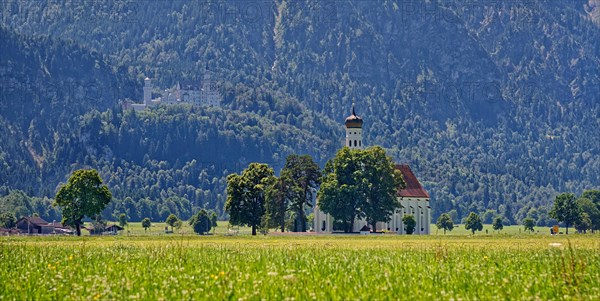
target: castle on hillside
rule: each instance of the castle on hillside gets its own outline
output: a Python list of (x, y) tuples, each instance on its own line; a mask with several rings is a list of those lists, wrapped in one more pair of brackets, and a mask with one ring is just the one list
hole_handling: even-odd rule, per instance
[(206, 107), (212, 106), (219, 107), (222, 101), (222, 97), (217, 88), (215, 81), (213, 80), (211, 72), (206, 68), (200, 87), (190, 83), (182, 84), (178, 82), (172, 89), (166, 89), (162, 92), (160, 97), (153, 99), (152, 94), (154, 87), (150, 78), (146, 77), (144, 82), (143, 93), (143, 103), (127, 103), (123, 106), (127, 109), (131, 108), (137, 111), (143, 110), (149, 107), (156, 106), (160, 104), (168, 105), (181, 104), (191, 104), (195, 106)]
[[(379, 222), (375, 225), (377, 231), (385, 230), (400, 234), (406, 234), (402, 220), (405, 215), (410, 214), (414, 216), (416, 223), (414, 234), (430, 234), (431, 215), (430, 198), (428, 193), (421, 185), (409, 165), (395, 165), (395, 168), (400, 171), (406, 184), (405, 189), (398, 189), (397, 196), (400, 203), (400, 207), (392, 216), (391, 220), (387, 223)], [(354, 149), (363, 149), (364, 145), (362, 142), (362, 131), (363, 119), (356, 114), (353, 103), (351, 115), (345, 119), (346, 133), (345, 146)], [(318, 233), (329, 233), (341, 230), (334, 227), (334, 220), (332, 216), (321, 211), (317, 205), (315, 205), (314, 212), (314, 230)], [(366, 226), (372, 229), (373, 225), (368, 225), (364, 219), (360, 219), (354, 222), (353, 228), (353, 232), (359, 232)]]

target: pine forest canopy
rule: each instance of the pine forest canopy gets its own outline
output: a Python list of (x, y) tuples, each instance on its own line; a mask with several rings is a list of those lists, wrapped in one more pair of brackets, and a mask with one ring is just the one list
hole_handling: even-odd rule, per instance
[[(434, 221), (441, 213), (455, 210), (460, 220), (471, 212), (497, 214), (514, 224), (535, 213), (538, 223), (550, 223), (549, 210), (559, 192), (581, 194), (584, 190), (600, 188), (600, 118), (600, 24), (597, 9), (587, 1), (475, 1), (417, 1), (410, 8), (397, 1), (289, 1), (263, 2), (227, 1), (213, 2), (162, 1), (69, 2), (8, 0), (0, 8), (0, 140), (0, 207), (26, 214), (60, 216), (50, 205), (58, 187), (78, 168), (95, 168), (115, 197), (103, 212), (103, 217), (115, 220), (123, 212), (134, 222), (150, 216), (153, 221), (164, 220), (171, 213), (187, 220), (201, 208), (214, 209), (221, 218), (225, 217), (226, 175), (243, 170), (250, 162), (268, 163), (278, 175), (288, 154), (309, 154), (321, 168), (343, 144), (343, 120), (352, 101), (369, 120), (363, 127), (363, 140), (370, 145), (381, 145), (395, 161), (410, 164), (430, 194)], [(224, 99), (222, 108), (161, 107), (143, 112), (122, 111), (120, 100), (142, 100), (143, 77), (152, 77), (160, 88), (172, 87), (178, 82), (199, 80), (206, 65), (213, 71)]]

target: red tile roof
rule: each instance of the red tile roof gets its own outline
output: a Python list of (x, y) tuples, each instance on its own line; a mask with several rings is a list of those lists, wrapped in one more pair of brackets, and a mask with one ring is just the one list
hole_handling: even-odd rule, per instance
[(429, 198), (429, 195), (422, 186), (408, 165), (396, 165), (395, 168), (401, 172), (406, 183), (406, 188), (398, 191), (398, 197), (412, 197), (425, 198)]

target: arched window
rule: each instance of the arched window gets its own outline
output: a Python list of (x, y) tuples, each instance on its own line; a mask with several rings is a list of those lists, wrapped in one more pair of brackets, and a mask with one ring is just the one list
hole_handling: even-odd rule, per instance
[(354, 140), (354, 145), (356, 148), (357, 144), (357, 140)]
[(325, 231), (326, 229), (326, 221), (323, 221), (322, 224), (322, 231)]
[(363, 141), (359, 140), (359, 146), (362, 146), (362, 143), (361, 142)]
[(348, 146), (351, 147), (352, 146), (352, 142), (350, 139), (348, 142)]

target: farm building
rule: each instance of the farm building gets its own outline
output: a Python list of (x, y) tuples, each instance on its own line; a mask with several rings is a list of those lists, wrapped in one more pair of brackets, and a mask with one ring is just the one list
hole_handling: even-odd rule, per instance
[(29, 217), (23, 217), (16, 222), (16, 228), (23, 234), (73, 234), (73, 229), (60, 223), (56, 222), (49, 223), (43, 219), (35, 216)]

